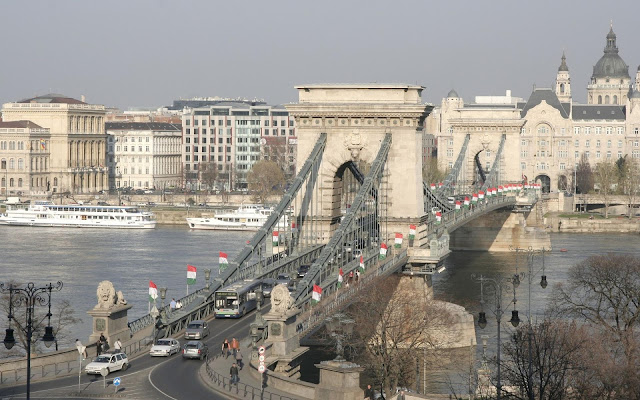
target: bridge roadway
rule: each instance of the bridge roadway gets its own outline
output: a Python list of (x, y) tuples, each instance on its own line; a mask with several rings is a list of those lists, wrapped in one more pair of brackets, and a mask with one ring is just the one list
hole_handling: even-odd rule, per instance
[[(231, 398), (213, 391), (199, 378), (198, 369), (205, 364), (198, 360), (184, 360), (179, 353), (168, 358), (150, 357), (146, 351), (142, 356), (132, 360), (129, 369), (125, 372), (113, 372), (107, 376), (107, 387), (103, 390), (103, 377), (89, 376), (84, 373), (80, 376), (82, 392), (78, 395), (78, 376), (71, 376), (44, 382), (31, 383), (31, 397), (35, 399), (63, 399), (71, 397), (75, 399), (94, 399), (104, 397), (114, 397), (113, 377), (121, 377), (122, 381), (118, 394), (128, 399), (141, 400), (219, 399)], [(209, 347), (209, 352), (213, 354), (220, 351), (221, 345), (225, 338), (230, 339), (234, 336), (240, 340), (249, 332), (249, 326), (254, 320), (256, 310), (239, 319), (218, 319), (210, 322), (211, 334), (204, 340)], [(26, 397), (25, 384), (0, 389), (0, 399), (18, 399)], [(246, 350), (242, 353), (248, 362), (250, 351)], [(180, 334), (179, 339), (182, 344), (186, 343)]]

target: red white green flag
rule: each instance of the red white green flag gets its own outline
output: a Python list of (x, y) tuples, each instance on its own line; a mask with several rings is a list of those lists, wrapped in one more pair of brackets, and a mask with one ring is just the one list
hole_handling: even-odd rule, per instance
[(501, 184), (498, 188), (498, 194), (502, 194), (504, 192), (504, 188)]
[(279, 240), (279, 233), (278, 231), (274, 231), (273, 233), (272, 240), (273, 246), (278, 246)]
[(468, 196), (465, 196), (464, 203), (465, 208), (468, 208), (470, 204), (470, 200)]
[(316, 304), (321, 300), (322, 292), (322, 288), (319, 286), (314, 284), (313, 286), (312, 299), (312, 304)]
[(362, 255), (360, 255), (359, 266), (361, 274), (362, 273), (364, 273), (365, 269), (365, 267), (364, 260)]
[(187, 265), (187, 285), (192, 285), (196, 283), (196, 274), (197, 270), (196, 267), (195, 267), (191, 265)]
[(295, 221), (293, 222), (292, 222), (291, 226), (292, 232), (297, 232), (297, 225)]
[(386, 258), (387, 250), (388, 249), (386, 243), (381, 243), (380, 248), (380, 250), (379, 259), (383, 259)]
[(440, 188), (444, 185), (443, 184), (441, 181), (438, 185), (439, 189)]
[(219, 267), (220, 271), (224, 271), (228, 266), (228, 258), (227, 254), (221, 251), (219, 253)]
[(461, 207), (461, 202), (458, 200), (456, 200), (455, 207), (456, 211), (460, 211)]
[(402, 245), (403, 239), (403, 235), (400, 233), (396, 233), (395, 236), (395, 240), (394, 245), (396, 248), (400, 248)]
[(343, 281), (343, 271), (341, 267), (339, 270), (338, 281), (338, 283), (337, 284), (339, 289), (342, 285)]
[(416, 230), (416, 226), (414, 225), (410, 225), (409, 230), (409, 239), (411, 240), (415, 239)]
[(473, 193), (472, 198), (472, 203), (477, 203), (478, 199), (478, 195), (477, 193)]
[(153, 302), (157, 299), (158, 293), (157, 286), (151, 281), (149, 281), (149, 302)]
[(436, 223), (441, 223), (442, 218), (442, 214), (439, 210), (437, 213), (436, 211)]
[(433, 183), (431, 183), (430, 186), (430, 190), (432, 190), (432, 191), (436, 189), (436, 185)]
[(479, 200), (483, 200), (485, 196), (485, 192), (484, 191), (480, 191), (479, 190), (478, 195)]

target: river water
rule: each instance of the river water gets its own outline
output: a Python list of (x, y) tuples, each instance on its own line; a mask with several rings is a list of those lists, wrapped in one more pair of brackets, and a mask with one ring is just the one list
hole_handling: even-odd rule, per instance
[[(154, 230), (84, 229), (17, 227), (0, 226), (0, 281), (34, 282), (39, 285), (60, 280), (64, 283), (63, 291), (54, 294), (53, 301), (63, 298), (69, 300), (83, 322), (73, 328), (74, 336), (86, 339), (91, 332), (91, 319), (85, 312), (95, 305), (97, 284), (104, 279), (112, 281), (116, 289), (123, 291), (126, 299), (133, 307), (129, 312), (130, 322), (148, 312), (148, 281), (152, 280), (159, 286), (168, 286), (167, 298), (186, 295), (186, 264), (198, 267), (197, 283), (189, 289), (196, 290), (205, 285), (203, 268), (212, 268), (212, 277), (217, 273), (218, 251), (225, 251), (231, 257), (235, 256), (253, 233), (246, 232), (193, 231), (184, 226), (159, 226)], [(569, 267), (591, 255), (611, 253), (626, 253), (640, 255), (639, 236), (635, 234), (562, 234), (552, 234), (552, 250), (544, 259), (549, 286), (543, 290), (539, 285), (540, 274), (536, 275), (532, 289), (532, 313), (534, 317), (542, 314), (553, 285), (564, 280)], [(483, 274), (493, 277), (507, 277), (515, 273), (516, 253), (454, 252), (445, 261), (446, 271), (433, 276), (434, 293), (436, 298), (462, 305), (475, 314), (479, 311), (480, 285), (471, 279), (471, 274)], [(528, 287), (526, 277), (518, 289), (517, 296), (521, 319), (526, 319)], [(478, 344), (482, 333), (495, 338), (496, 326), (495, 317), (487, 312), (488, 324), (485, 330), (478, 330)], [(542, 266), (542, 257), (537, 257), (533, 268), (538, 271)], [(519, 263), (524, 270), (524, 260), (521, 256)], [(2, 326), (6, 316), (1, 314)], [(511, 318), (509, 313), (504, 320)]]

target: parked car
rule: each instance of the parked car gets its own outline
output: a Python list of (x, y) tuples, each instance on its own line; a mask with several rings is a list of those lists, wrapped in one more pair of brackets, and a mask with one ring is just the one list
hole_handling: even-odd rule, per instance
[(160, 339), (151, 347), (150, 352), (150, 356), (170, 356), (179, 352), (180, 348), (180, 343), (176, 339), (170, 338), (166, 338), (164, 339)]
[(204, 342), (198, 341), (188, 341), (184, 346), (182, 354), (183, 359), (189, 358), (191, 359), (196, 358), (202, 360), (207, 355), (208, 351), (208, 346)]
[(120, 370), (124, 371), (128, 368), (129, 364), (128, 359), (125, 353), (121, 352), (115, 353), (106, 353), (101, 355), (97, 357), (90, 363), (85, 367), (85, 373), (90, 374), (100, 375), (102, 371), (105, 367), (108, 373), (113, 371)]
[(207, 322), (202, 320), (195, 320), (188, 324), (184, 335), (185, 339), (202, 339), (210, 334), (209, 326)]

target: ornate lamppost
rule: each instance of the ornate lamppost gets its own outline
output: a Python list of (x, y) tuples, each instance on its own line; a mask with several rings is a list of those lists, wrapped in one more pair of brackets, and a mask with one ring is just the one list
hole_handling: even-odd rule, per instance
[[(6, 334), (3, 342), (6, 348), (10, 350), (15, 344), (14, 329), (11, 328), (11, 321), (15, 321), (17, 327), (26, 336), (27, 346), (27, 378), (26, 383), (27, 387), (26, 396), (27, 400), (30, 399), (31, 367), (31, 344), (33, 335), (37, 330), (46, 317), (48, 320), (48, 324), (45, 328), (45, 332), (42, 339), (47, 349), (56, 341), (51, 324), (51, 295), (52, 291), (61, 291), (63, 284), (60, 280), (55, 285), (50, 283), (42, 287), (35, 287), (34, 283), (30, 282), (23, 288), (14, 286), (12, 283), (7, 287), (4, 283), (0, 283), (0, 292), (9, 294), (9, 312), (8, 316), (9, 326), (6, 330)], [(24, 305), (26, 309), (25, 318), (25, 324), (21, 325), (13, 314), (14, 309)], [(48, 307), (48, 312), (40, 321), (36, 321), (35, 310), (36, 305)]]
[[(532, 350), (532, 338), (533, 334), (531, 316), (531, 290), (534, 277), (539, 273), (541, 273), (541, 278), (540, 285), (544, 290), (548, 285), (547, 278), (545, 274), (545, 253), (551, 250), (543, 247), (541, 250), (534, 250), (531, 246), (527, 249), (517, 248), (511, 249), (516, 251), (516, 274), (513, 276), (524, 275), (528, 278), (528, 308), (527, 312), (528, 326), (528, 367), (527, 386), (528, 396), (530, 400), (534, 399), (533, 387)], [(518, 258), (519, 252), (526, 252), (527, 262), (527, 273), (518, 273)], [(537, 253), (542, 253), (542, 265), (540, 269), (536, 270), (534, 267), (534, 260)]]
[(484, 310), (485, 301), (484, 300), (484, 286), (493, 287), (494, 303), (494, 308), (492, 311), (496, 318), (497, 322), (497, 381), (496, 387), (497, 391), (497, 399), (500, 400), (502, 388), (501, 381), (501, 362), (500, 358), (501, 352), (501, 319), (504, 314), (503, 299), (503, 291), (513, 292), (513, 298), (507, 303), (513, 303), (512, 317), (509, 321), (513, 327), (517, 327), (520, 322), (518, 311), (514, 308), (517, 302), (516, 295), (516, 289), (520, 276), (516, 282), (515, 277), (501, 278), (488, 278), (481, 275), (478, 277), (472, 274), (471, 278), (481, 283), (481, 298), (480, 302), (483, 310), (479, 313), (478, 322), (478, 326), (483, 330), (487, 324), (486, 314)]
[(206, 282), (205, 286), (207, 290), (208, 291), (210, 287), (210, 282), (209, 282), (211, 275), (211, 269), (204, 269), (205, 281)]

